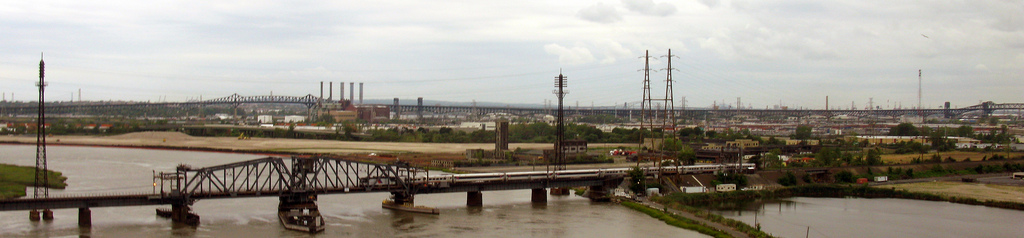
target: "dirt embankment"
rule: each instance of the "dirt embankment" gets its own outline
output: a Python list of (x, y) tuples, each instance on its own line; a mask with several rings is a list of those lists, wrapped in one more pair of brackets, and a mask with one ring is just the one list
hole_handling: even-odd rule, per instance
[(934, 182), (912, 183), (905, 184), (885, 185), (878, 187), (902, 189), (914, 192), (923, 192), (936, 194), (953, 197), (959, 197), (974, 198), (980, 200), (1004, 201), (1013, 202), (1024, 203), (1024, 187), (1020, 186), (1010, 186), (991, 184), (954, 182), (938, 181)]
[[(402, 160), (413, 162), (418, 165), (429, 164), (429, 160), (437, 159), (450, 160), (462, 159), (466, 149), (493, 149), (495, 144), (487, 143), (426, 143), (341, 141), (323, 140), (268, 138), (254, 138), (242, 140), (234, 137), (197, 137), (177, 132), (138, 132), (112, 136), (50, 136), (46, 138), (49, 145), (81, 145), (195, 150), (202, 150), (251, 153), (293, 153), (316, 154), (367, 154), (371, 153), (399, 155)], [(37, 139), (33, 136), (7, 136), (0, 138), (0, 143), (34, 144)], [(531, 150), (538, 149), (551, 149), (554, 145), (545, 143), (511, 143), (509, 147)], [(623, 144), (591, 144), (590, 147), (615, 147)]]

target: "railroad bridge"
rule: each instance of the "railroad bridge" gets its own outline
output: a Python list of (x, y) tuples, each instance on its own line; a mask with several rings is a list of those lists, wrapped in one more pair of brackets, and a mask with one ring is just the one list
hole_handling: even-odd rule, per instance
[(91, 225), (91, 207), (170, 205), (172, 209), (164, 211), (173, 221), (198, 224), (198, 216), (191, 212), (191, 205), (200, 200), (276, 196), (280, 198), (279, 210), (298, 207), (316, 211), (315, 201), (318, 195), (333, 194), (383, 192), (391, 193), (393, 202), (398, 205), (412, 205), (415, 194), (467, 192), (467, 206), (482, 206), (482, 191), (529, 189), (533, 190), (532, 202), (546, 202), (546, 188), (589, 187), (591, 198), (598, 199), (607, 198), (608, 191), (621, 183), (625, 173), (606, 170), (576, 170), (440, 175), (432, 175), (429, 171), (399, 163), (393, 164), (382, 164), (363, 162), (367, 158), (314, 156), (285, 158), (269, 157), (201, 168), (179, 165), (174, 172), (163, 172), (154, 176), (154, 186), (160, 186), (159, 192), (142, 194), (103, 196), (78, 196), (0, 200), (0, 211), (43, 209), (56, 209), (79, 208), (79, 225), (86, 226)]

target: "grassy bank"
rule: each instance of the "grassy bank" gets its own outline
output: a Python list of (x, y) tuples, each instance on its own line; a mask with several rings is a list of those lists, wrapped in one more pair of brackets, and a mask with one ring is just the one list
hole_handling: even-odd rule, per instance
[[(35, 167), (10, 165), (6, 164), (0, 164), (0, 199), (14, 198), (21, 197), (26, 195), (25, 191), (27, 186), (32, 186), (34, 182), (35, 172)], [(47, 171), (47, 174), (49, 182), (46, 186), (52, 188), (62, 189), (66, 187), (66, 178), (59, 172), (51, 171)]]
[(703, 234), (718, 238), (721, 237), (733, 237), (726, 233), (703, 225), (693, 220), (689, 219), (683, 217), (665, 213), (661, 211), (647, 207), (643, 205), (627, 201), (620, 203), (624, 206), (639, 211), (664, 222), (667, 224), (685, 229), (696, 231)]

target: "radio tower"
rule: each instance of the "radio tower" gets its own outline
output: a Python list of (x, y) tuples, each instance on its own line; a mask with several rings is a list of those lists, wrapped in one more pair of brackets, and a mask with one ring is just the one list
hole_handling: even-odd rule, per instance
[[(34, 183), (34, 198), (48, 198), (48, 183), (46, 155), (45, 126), (44, 88), (48, 85), (44, 80), (44, 62), (41, 55), (41, 59), (39, 63), (39, 82), (35, 85), (39, 88), (38, 111), (38, 116), (36, 128), (37, 136), (37, 146), (36, 161)], [(43, 219), (52, 221), (53, 217), (52, 211), (48, 209), (43, 209)], [(34, 209), (30, 211), (30, 220), (35, 221), (39, 221), (39, 212)]]
[(561, 72), (555, 79), (555, 86), (558, 90), (554, 91), (558, 99), (557, 122), (556, 130), (555, 155), (555, 162), (553, 170), (557, 171), (560, 170), (565, 170), (565, 155), (562, 146), (564, 139), (564, 134), (565, 130), (564, 123), (564, 115), (563, 102), (564, 96), (569, 92), (564, 90), (567, 85), (567, 78), (561, 74)]

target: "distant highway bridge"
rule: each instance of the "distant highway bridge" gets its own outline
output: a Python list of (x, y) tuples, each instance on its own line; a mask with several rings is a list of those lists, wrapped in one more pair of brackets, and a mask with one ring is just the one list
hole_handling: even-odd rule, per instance
[[(835, 110), (813, 109), (688, 109), (675, 110), (678, 117), (700, 117), (704, 116), (731, 117), (744, 115), (758, 118), (775, 116), (796, 117), (818, 116), (831, 117), (842, 115), (853, 117), (896, 117), (908, 115), (949, 118), (960, 118), (967, 115), (989, 115), (998, 110), (1024, 110), (1024, 103), (1001, 103), (985, 102), (981, 104), (960, 108), (919, 109)], [(177, 102), (87, 102), (83, 103), (61, 102), (46, 103), (46, 112), (56, 114), (72, 113), (79, 111), (161, 108), (191, 108), (217, 105), (235, 107), (245, 104), (298, 104), (306, 106), (310, 110), (318, 109), (329, 102), (322, 98), (313, 95), (299, 96), (268, 95), (262, 96), (243, 96), (235, 94), (225, 97), (199, 101)], [(492, 107), (474, 106), (408, 105), (391, 104), (386, 106), (392, 111), (407, 115), (424, 115), (481, 114), (502, 113), (520, 116), (542, 114), (553, 114), (555, 109), (526, 107)], [(633, 108), (570, 108), (566, 109), (568, 115), (614, 115), (620, 117), (639, 117), (642, 110)], [(37, 106), (23, 105), (14, 106), (9, 103), (0, 104), (0, 113), (8, 115), (28, 115), (37, 113)]]

